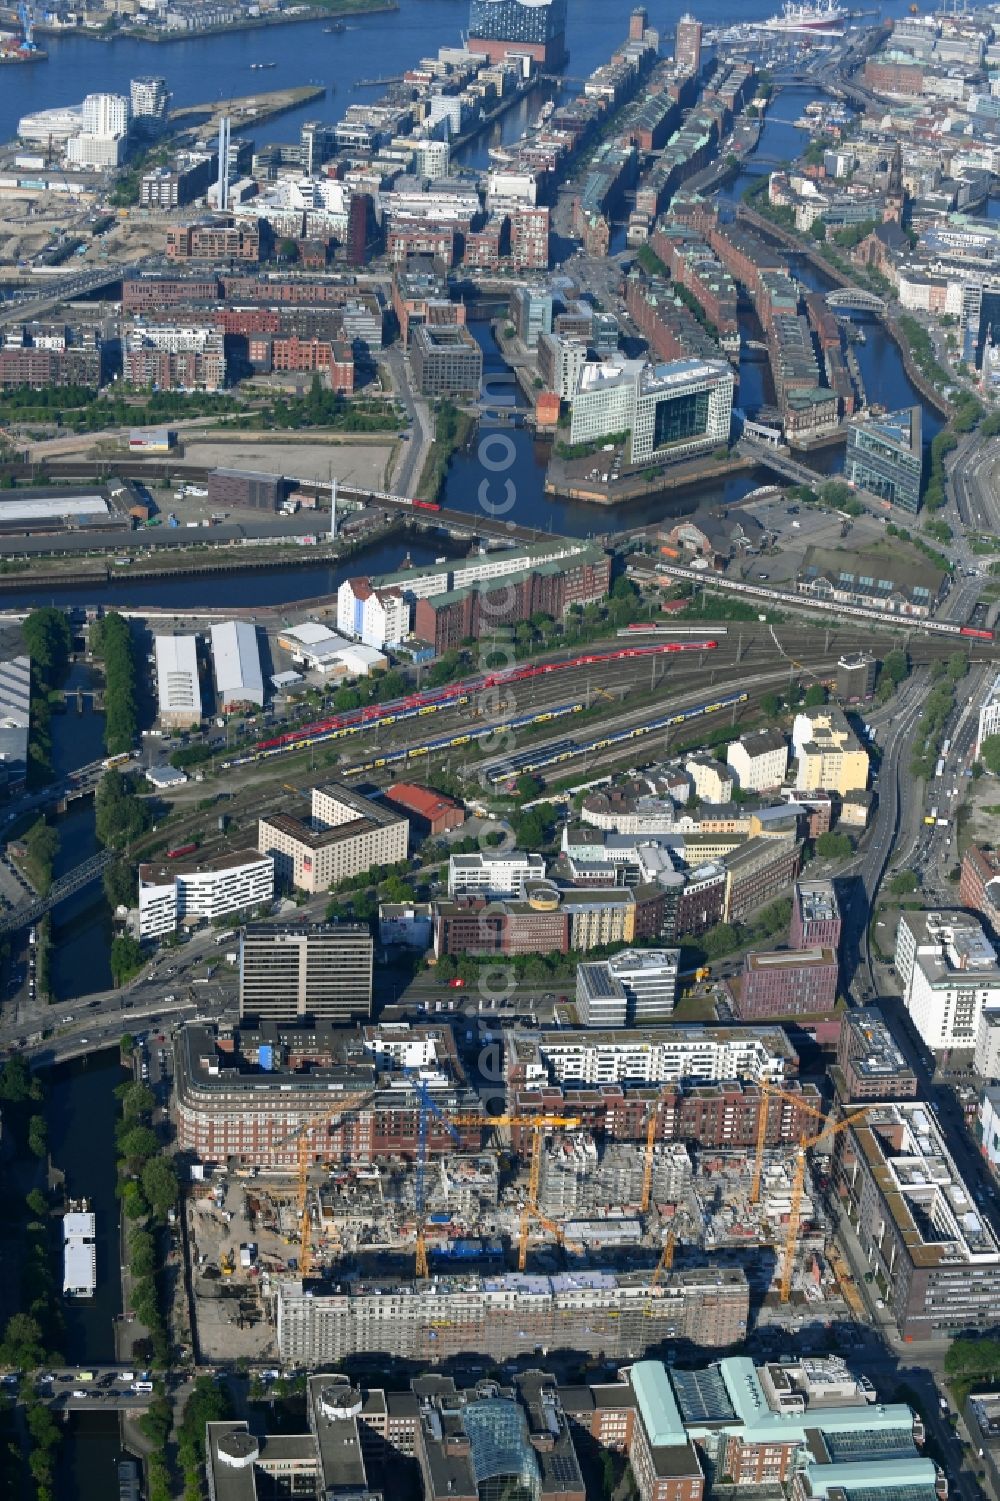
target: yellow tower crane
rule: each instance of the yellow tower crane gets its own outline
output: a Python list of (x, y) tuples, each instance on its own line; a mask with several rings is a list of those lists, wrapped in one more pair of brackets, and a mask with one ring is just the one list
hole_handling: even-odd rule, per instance
[(345, 1117), (366, 1105), (372, 1097), (373, 1090), (341, 1097), (336, 1108), (313, 1117), (276, 1144), (280, 1146), (293, 1141), (297, 1143), (297, 1183), (296, 1202), (300, 1241), (299, 1256), (299, 1274), (304, 1281), (310, 1274), (312, 1265), (311, 1225), (308, 1210), (308, 1177), (310, 1165), (316, 1154), (315, 1133), (339, 1124)]
[(786, 1236), (785, 1240), (779, 1294), (781, 1303), (787, 1303), (790, 1295), (794, 1259), (799, 1237), (801, 1204), (804, 1191), (806, 1152), (825, 1138), (830, 1138), (856, 1123), (867, 1114), (869, 1106), (862, 1106), (834, 1124), (831, 1117), (820, 1117), (824, 1122), (824, 1128), (810, 1137), (802, 1137), (797, 1147)]
[(521, 1212), (518, 1257), (518, 1270), (523, 1272), (526, 1266), (530, 1224), (532, 1218), (562, 1241), (561, 1228), (541, 1214), (537, 1201), (540, 1182), (542, 1147), (544, 1135), (550, 1130), (570, 1130), (578, 1128), (582, 1123), (580, 1118), (549, 1115), (506, 1115), (494, 1116), (449, 1114), (446, 1119), (453, 1125), (477, 1124), (483, 1127), (512, 1127), (530, 1130), (532, 1134), (528, 1190)]
[(641, 1212), (646, 1215), (650, 1206), (655, 1142), (658, 1116), (655, 1102), (651, 1107), (649, 1119), (647, 1125), (645, 1150), (641, 1197)]
[(799, 1095), (771, 1084), (764, 1080), (760, 1080), (758, 1086), (764, 1098), (758, 1121), (753, 1172), (749, 1203), (756, 1205), (759, 1201), (768, 1125), (770, 1120), (770, 1098), (781, 1099), (797, 1107), (800, 1111), (821, 1121), (829, 1119), (824, 1113), (810, 1105)]

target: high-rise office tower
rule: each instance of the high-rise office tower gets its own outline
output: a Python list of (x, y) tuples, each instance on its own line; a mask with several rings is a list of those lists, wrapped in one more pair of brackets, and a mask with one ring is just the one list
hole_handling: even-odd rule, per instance
[(701, 22), (686, 12), (678, 22), (676, 35), (675, 60), (679, 67), (689, 74), (699, 74), (701, 69), (701, 62), (703, 27)]
[(249, 925), (243, 931), (240, 947), (240, 1015), (288, 1023), (304, 1018), (342, 1022), (371, 1016), (373, 960), (373, 940), (367, 925), (352, 922), (289, 926)]
[(468, 47), (470, 51), (488, 56), (491, 61), (500, 61), (507, 57), (527, 56), (541, 66), (560, 67), (566, 62), (566, 22), (567, 0), (471, 0)]
[(630, 13), (629, 40), (634, 41), (641, 41), (648, 26), (648, 12), (644, 6), (638, 6)]
[(217, 207), (219, 211), (227, 211), (229, 206), (230, 125), (230, 117), (224, 114), (219, 121), (218, 155)]

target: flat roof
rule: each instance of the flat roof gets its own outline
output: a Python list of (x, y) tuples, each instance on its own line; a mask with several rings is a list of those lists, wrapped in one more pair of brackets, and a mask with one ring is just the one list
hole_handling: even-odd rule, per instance
[(13, 498), (0, 500), (0, 522), (22, 521), (35, 521), (75, 517), (110, 516), (110, 508), (106, 499), (98, 494), (29, 499), (16, 497), (16, 491)]

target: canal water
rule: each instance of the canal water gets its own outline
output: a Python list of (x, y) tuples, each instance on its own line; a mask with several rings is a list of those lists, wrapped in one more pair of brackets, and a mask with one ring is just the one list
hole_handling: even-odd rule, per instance
[[(52, 1070), (48, 1080), (47, 1099), (50, 1151), (53, 1164), (65, 1173), (68, 1195), (87, 1198), (94, 1212), (97, 1246), (97, 1285), (94, 1299), (64, 1304), (64, 1355), (70, 1363), (86, 1364), (111, 1361), (115, 1358), (114, 1325), (122, 1310), (114, 1135), (119, 1108), (113, 1091), (127, 1076), (114, 1049)], [(70, 1418), (58, 1456), (55, 1495), (68, 1501), (104, 1501), (117, 1494), (116, 1462), (121, 1458), (117, 1415), (96, 1412)], [(62, 1263), (55, 1268), (61, 1288)]]

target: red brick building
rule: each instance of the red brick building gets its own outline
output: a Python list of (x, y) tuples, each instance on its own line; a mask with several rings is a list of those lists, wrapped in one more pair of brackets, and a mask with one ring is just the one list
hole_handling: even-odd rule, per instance
[(963, 858), (959, 887), (960, 902), (963, 907), (982, 916), (995, 934), (1000, 934), (1000, 857), (995, 850), (981, 846), (970, 845)]
[(595, 546), (561, 561), (469, 587), (417, 600), (414, 617), (414, 635), (432, 645), (438, 655), (469, 638), (478, 639), (482, 628), (491, 630), (504, 625), (515, 625), (540, 612), (559, 620), (574, 603), (584, 605), (605, 598), (609, 588), (610, 558)]
[(461, 826), (465, 820), (465, 811), (460, 803), (432, 789), (409, 783), (397, 783), (389, 787), (386, 795), (390, 801), (420, 827), (435, 836)]
[(220, 284), (217, 278), (212, 276), (170, 278), (124, 278), (122, 292), (122, 308), (124, 313), (155, 312), (166, 305), (183, 303), (216, 302), (220, 294)]
[(169, 227), (166, 232), (166, 255), (168, 260), (204, 260), (212, 262), (239, 261), (258, 262), (260, 258), (260, 233), (257, 224), (220, 225), (212, 223)]
[(569, 947), (569, 915), (561, 911), (539, 911), (524, 902), (490, 902), (480, 899), (466, 898), (437, 904), (434, 922), (434, 948), (436, 956), (543, 954), (567, 952)]
[(738, 989), (734, 987), (736, 1010), (741, 1020), (755, 1020), (788, 1015), (819, 1015), (832, 1011), (837, 995), (839, 967), (835, 951), (829, 948), (815, 947), (806, 949), (773, 951), (746, 955)]
[(513, 208), (510, 215), (510, 259), (514, 268), (520, 270), (545, 270), (549, 265), (550, 211), (548, 207), (524, 204)]

